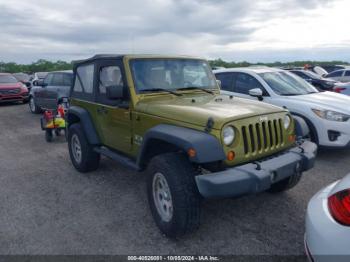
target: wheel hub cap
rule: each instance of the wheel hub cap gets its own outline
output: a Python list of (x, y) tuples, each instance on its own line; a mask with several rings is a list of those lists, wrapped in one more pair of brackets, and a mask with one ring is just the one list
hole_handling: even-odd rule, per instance
[(82, 154), (81, 145), (78, 137), (75, 133), (72, 137), (71, 142), (71, 147), (73, 155), (74, 158), (77, 163), (81, 163), (82, 158)]
[(173, 215), (173, 204), (170, 189), (166, 180), (163, 174), (159, 173), (154, 174), (152, 189), (153, 187), (153, 197), (157, 211), (163, 221), (168, 222), (172, 219)]

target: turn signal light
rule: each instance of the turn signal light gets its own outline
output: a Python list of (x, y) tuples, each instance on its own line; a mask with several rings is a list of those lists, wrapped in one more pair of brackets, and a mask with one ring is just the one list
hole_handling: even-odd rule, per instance
[(235, 152), (231, 151), (229, 153), (228, 151), (227, 158), (228, 161), (233, 161), (235, 158)]
[(348, 189), (339, 192), (333, 195), (328, 198), (328, 207), (331, 214), (334, 219), (339, 223), (346, 226), (350, 226), (350, 189)]
[(296, 136), (295, 135), (292, 135), (288, 136), (289, 143), (290, 142), (295, 142), (296, 138)]
[(187, 153), (189, 154), (187, 155), (191, 158), (194, 158), (196, 156), (196, 152), (195, 149), (191, 148), (190, 148)]

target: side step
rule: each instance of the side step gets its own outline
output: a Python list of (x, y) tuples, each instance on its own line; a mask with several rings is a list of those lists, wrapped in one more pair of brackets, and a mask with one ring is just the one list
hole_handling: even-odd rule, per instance
[(138, 165), (129, 158), (120, 154), (117, 153), (105, 147), (96, 147), (95, 146), (94, 151), (107, 157), (113, 160), (130, 169), (132, 169), (136, 171), (139, 171), (140, 169)]

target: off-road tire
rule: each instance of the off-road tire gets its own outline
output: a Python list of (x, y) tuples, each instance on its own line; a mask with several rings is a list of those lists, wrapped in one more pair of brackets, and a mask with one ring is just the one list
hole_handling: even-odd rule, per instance
[(34, 114), (40, 114), (42, 111), (40, 107), (39, 107), (35, 104), (35, 100), (34, 97), (31, 96), (29, 99), (29, 103), (28, 103), (30, 111)]
[[(149, 205), (154, 219), (158, 227), (167, 237), (174, 238), (178, 237), (187, 233), (195, 231), (199, 227), (200, 221), (200, 206), (201, 198), (198, 191), (195, 180), (196, 171), (186, 156), (180, 153), (167, 153), (154, 157), (151, 161), (147, 169), (147, 188)], [(163, 220), (156, 206), (153, 190), (154, 178), (157, 173), (161, 173), (164, 177), (169, 187), (171, 195), (173, 207), (173, 214), (171, 220), (167, 222)]]
[(278, 193), (289, 190), (290, 189), (296, 186), (299, 182), (302, 176), (302, 173), (295, 173), (295, 174), (274, 184), (271, 187), (268, 191), (268, 192), (273, 193)]
[[(100, 155), (93, 150), (93, 146), (89, 144), (81, 125), (78, 123), (70, 126), (68, 133), (68, 144), (71, 161), (74, 167), (80, 172), (84, 173), (96, 170), (99, 166), (100, 159)], [(72, 139), (77, 139), (80, 144), (81, 160), (77, 161), (74, 155), (72, 147)]]

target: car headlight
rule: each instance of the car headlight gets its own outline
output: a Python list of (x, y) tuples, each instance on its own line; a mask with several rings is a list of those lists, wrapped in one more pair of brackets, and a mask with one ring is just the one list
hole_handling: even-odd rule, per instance
[(315, 114), (321, 118), (332, 121), (343, 122), (348, 121), (350, 118), (350, 116), (345, 114), (329, 110), (322, 110), (312, 109), (312, 110)]
[(226, 146), (227, 146), (233, 143), (235, 136), (235, 131), (233, 127), (232, 126), (228, 126), (224, 128), (223, 131), (222, 136), (223, 134), (223, 141)]
[(287, 114), (284, 118), (284, 128), (287, 129), (290, 127), (291, 123), (291, 117), (288, 115)]

